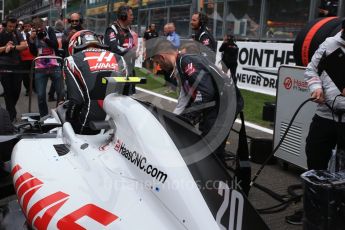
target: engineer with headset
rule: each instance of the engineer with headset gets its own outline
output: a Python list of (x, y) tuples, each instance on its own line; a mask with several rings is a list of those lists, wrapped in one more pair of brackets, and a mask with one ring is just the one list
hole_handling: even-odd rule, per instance
[[(136, 50), (134, 38), (133, 34), (134, 34), (130, 27), (132, 23), (134, 18), (132, 8), (124, 4), (119, 7), (117, 11), (117, 18), (111, 26), (107, 28), (105, 33), (104, 40), (104, 44), (108, 45), (110, 51), (115, 53), (121, 56), (123, 56), (127, 64), (127, 68), (130, 76), (135, 76), (134, 70), (136, 55)], [(135, 94), (135, 85), (125, 85), (125, 91), (130, 94)]]
[(20, 56), (19, 52), (27, 48), (27, 44), (22, 35), (16, 28), (17, 26), (17, 19), (13, 16), (8, 16), (8, 17), (3, 24), (4, 30), (0, 34), (0, 64), (2, 70), (7, 70), (11, 71), (6, 73), (4, 72), (0, 73), (1, 78), (1, 82), (3, 86), (4, 90), (4, 97), (6, 106), (6, 110), (9, 112), (10, 118), (12, 122), (16, 120), (17, 111), (15, 107), (20, 95), (21, 89), (21, 84), (22, 78), (21, 74), (14, 72), (21, 68), (20, 61)]
[(109, 27), (106, 30), (104, 38), (104, 43), (109, 46), (109, 50), (121, 56), (123, 56), (128, 64), (128, 70), (130, 75), (134, 74), (133, 73), (134, 67), (134, 63), (136, 56), (136, 49), (132, 31), (130, 27), (132, 23), (134, 18), (132, 8), (127, 5), (121, 5), (117, 11), (117, 20)]
[(62, 46), (64, 51), (64, 55), (67, 56), (68, 56), (68, 46), (70, 38), (78, 31), (80, 31), (84, 29), (82, 25), (83, 23), (83, 17), (81, 13), (75, 12), (73, 13), (72, 13), (68, 19), (68, 23), (71, 25), (63, 32), (62, 41)]
[(199, 12), (198, 13), (194, 13), (192, 16), (191, 23), (190, 23), (192, 28), (195, 32), (194, 36), (194, 40), (195, 40), (210, 48), (212, 51), (216, 52), (217, 45), (216, 41), (213, 36), (207, 28), (208, 18), (206, 14)]

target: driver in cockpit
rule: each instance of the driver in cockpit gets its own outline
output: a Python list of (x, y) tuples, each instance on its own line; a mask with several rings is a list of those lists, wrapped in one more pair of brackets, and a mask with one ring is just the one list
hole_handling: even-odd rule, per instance
[(88, 121), (101, 121), (105, 119), (106, 114), (102, 108), (104, 99), (106, 92), (106, 84), (103, 79), (104, 77), (127, 76), (127, 68), (124, 59), (118, 55), (106, 50), (107, 46), (105, 46), (94, 32), (87, 30), (77, 31), (71, 38), (68, 47), (69, 57), (65, 59), (64, 67), (65, 78), (67, 89), (67, 99), (68, 99), (66, 115), (66, 121), (70, 122), (76, 133), (89, 135), (99, 133), (89, 128)]

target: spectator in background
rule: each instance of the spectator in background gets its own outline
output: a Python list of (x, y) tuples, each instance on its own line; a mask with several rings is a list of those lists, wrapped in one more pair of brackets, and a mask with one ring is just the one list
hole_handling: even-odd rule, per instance
[(259, 30), (260, 26), (256, 21), (256, 20), (253, 16), (253, 18), (248, 17), (250, 16), (246, 14), (246, 17), (243, 18), (247, 19), (248, 25), (247, 29), (248, 35), (249, 36), (253, 37), (257, 37), (258, 35)]
[(21, 32), (24, 30), (24, 22), (23, 21), (19, 21), (18, 24), (17, 29), (20, 33)]
[[(63, 83), (62, 78), (61, 67), (56, 59), (46, 59), (42, 58), (35, 62), (35, 84), (37, 95), (39, 111), (41, 117), (48, 115), (48, 108), (46, 100), (46, 90), (48, 78), (51, 78), (54, 84), (58, 98), (57, 97), (58, 102), (63, 101), (64, 99)], [(51, 27), (45, 27), (43, 20), (39, 18), (35, 18), (33, 21), (36, 30), (32, 32), (29, 40), (30, 52), (40, 57), (45, 56), (56, 56), (56, 52), (58, 47), (58, 43), (56, 37), (54, 29)]]
[[(57, 39), (58, 45), (58, 50), (56, 51), (56, 55), (62, 58), (66, 57), (65, 56), (65, 53), (63, 48), (62, 47), (62, 41), (64, 29), (64, 24), (62, 20), (58, 20), (55, 22), (55, 26), (54, 31)], [(56, 92), (54, 83), (52, 80), (48, 94), (48, 100), (49, 102), (56, 101), (55, 95), (55, 91)]]
[(144, 40), (148, 40), (152, 38), (155, 38), (159, 36), (158, 33), (155, 28), (156, 28), (155, 23), (154, 25), (153, 23), (149, 25), (148, 30), (145, 31), (144, 36), (143, 35)]
[[(23, 70), (27, 71), (27, 73), (24, 73), (23, 76), (23, 84), (26, 89), (26, 94), (24, 95), (28, 96), (30, 88), (30, 73), (32, 62), (33, 61), (35, 57), (30, 51), (29, 47), (27, 47), (27, 48), (20, 52), (20, 54), (22, 62), (22, 66)], [(24, 21), (23, 27), (23, 31), (21, 33), (26, 43), (29, 38), (31, 34), (32, 30), (32, 28), (31, 21), (27, 20), (28, 21)], [(33, 80), (33, 84), (34, 86), (34, 82)]]
[(180, 37), (175, 31), (176, 29), (174, 23), (169, 23), (167, 24), (168, 26), (168, 31), (167, 40), (168, 40), (172, 43), (175, 48), (179, 48), (180, 46)]
[(326, 17), (335, 16), (337, 15), (338, 5), (338, 0), (321, 0), (319, 8), (319, 17)]
[(274, 38), (274, 30), (271, 26), (267, 31), (266, 34), (267, 38)]
[(23, 38), (21, 33), (16, 29), (17, 25), (17, 19), (13, 16), (8, 16), (5, 23), (3, 24), (4, 30), (0, 34), (0, 64), (2, 70), (6, 70), (13, 71), (12, 73), (0, 73), (1, 77), (1, 82), (3, 86), (4, 90), (4, 95), (5, 99), (6, 109), (9, 113), (10, 119), (12, 122), (16, 121), (17, 112), (15, 107), (19, 97), (21, 91), (21, 87), (22, 75), (14, 72), (17, 70), (20, 70), (20, 56), (19, 52), (27, 48), (27, 44)]
[(62, 43), (62, 47), (64, 51), (64, 55), (67, 56), (68, 56), (68, 46), (70, 38), (74, 35), (73, 34), (84, 29), (82, 25), (83, 23), (83, 19), (81, 14), (77, 12), (75, 12), (71, 14), (68, 20), (68, 23), (71, 25), (63, 32)]
[[(164, 27), (164, 33), (166, 37), (167, 35), (167, 40), (171, 42), (174, 47), (174, 48), (178, 49), (179, 48), (181, 44), (180, 41), (180, 37), (175, 31), (175, 27), (174, 23), (167, 23)], [(165, 69), (160, 69), (160, 70), (156, 72), (163, 74), (166, 84), (170, 89), (167, 91), (176, 91), (177, 83), (177, 81), (174, 75), (170, 72)]]
[[(147, 30), (145, 32), (143, 36), (143, 44), (145, 47), (145, 42), (150, 39), (155, 38), (159, 36), (155, 28), (155, 23), (154, 25), (153, 23), (149, 25)], [(144, 58), (144, 65), (146, 68), (147, 69), (151, 69), (153, 68), (153, 64), (151, 60), (152, 59), (148, 59)]]
[(169, 26), (167, 23), (165, 26), (164, 24), (163, 31), (163, 36), (168, 36), (169, 32)]
[(230, 35), (226, 35), (220, 48), (219, 47), (219, 52), (222, 52), (222, 56), (221, 63), (223, 72), (227, 73), (230, 68), (230, 72), (231, 76), (235, 83), (236, 83), (236, 74), (238, 54), (239, 50), (238, 47), (235, 42), (234, 36)]
[(64, 24), (62, 20), (58, 20), (55, 22), (55, 26), (54, 29), (55, 33), (58, 43), (58, 47), (59, 51), (58, 56), (62, 57), (62, 58), (66, 55), (63, 52), (63, 48), (62, 43), (64, 32)]

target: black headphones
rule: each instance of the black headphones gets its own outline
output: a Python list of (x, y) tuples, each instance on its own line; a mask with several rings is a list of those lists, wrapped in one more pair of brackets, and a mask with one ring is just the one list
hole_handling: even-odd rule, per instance
[(128, 17), (128, 11), (132, 8), (126, 5), (122, 5), (118, 8), (117, 17), (118, 19), (124, 21), (126, 21)]
[[(79, 20), (80, 24), (83, 24), (83, 15), (79, 12), (73, 12), (75, 13), (71, 13), (71, 15), (74, 14), (78, 14), (79, 16)], [(72, 22), (70, 18), (68, 18), (68, 23), (71, 24), (71, 22)]]
[(206, 27), (208, 22), (208, 18), (207, 15), (201, 12), (198, 12), (199, 19), (199, 23), (200, 27)]

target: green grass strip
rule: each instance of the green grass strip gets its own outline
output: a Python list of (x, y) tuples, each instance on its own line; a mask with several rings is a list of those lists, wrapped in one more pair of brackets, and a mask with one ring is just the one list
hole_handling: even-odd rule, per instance
[[(245, 102), (244, 111), (245, 119), (248, 121), (267, 128), (272, 128), (272, 122), (262, 120), (262, 115), (263, 107), (265, 102), (271, 102), (275, 103), (276, 100), (274, 96), (267, 95), (246, 90), (240, 90)], [(147, 84), (140, 85), (140, 87), (169, 97), (177, 99), (179, 95), (165, 86), (165, 81), (163, 76), (159, 75), (155, 75), (151, 73), (144, 69), (136, 68), (136, 75), (139, 77), (147, 77)]]

